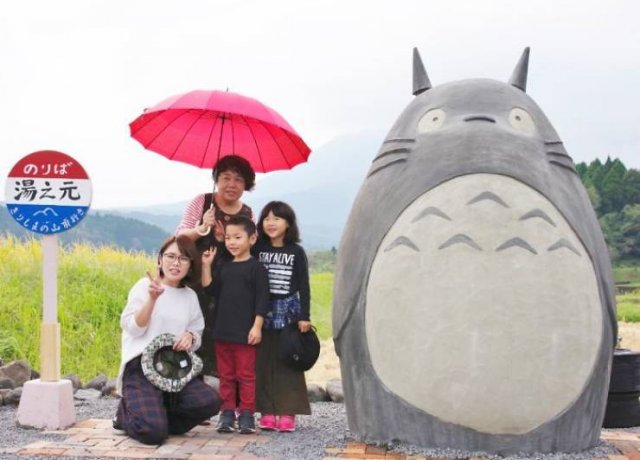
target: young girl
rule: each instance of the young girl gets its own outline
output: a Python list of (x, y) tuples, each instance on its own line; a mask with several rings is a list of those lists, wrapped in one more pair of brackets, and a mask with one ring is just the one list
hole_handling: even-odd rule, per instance
[(204, 322), (196, 294), (188, 285), (200, 282), (200, 255), (192, 241), (185, 236), (168, 238), (160, 249), (157, 262), (158, 274), (155, 278), (143, 277), (130, 290), (126, 307), (121, 316), (122, 337), (121, 364), (117, 386), (122, 397), (113, 422), (114, 429), (125, 431), (127, 435), (145, 444), (160, 444), (170, 434), (182, 434), (216, 414), (220, 406), (220, 399), (215, 391), (199, 379), (193, 379), (180, 391), (169, 395), (156, 387), (145, 377), (141, 365), (141, 355), (149, 343), (157, 336), (164, 333), (174, 334), (176, 338), (173, 348), (178, 351), (195, 350), (200, 346)]
[(283, 432), (295, 431), (295, 414), (311, 414), (304, 373), (291, 369), (281, 362), (278, 355), (281, 330), (291, 322), (296, 321), (300, 330), (306, 333), (310, 328), (310, 290), (307, 258), (303, 248), (297, 244), (300, 240), (295, 214), (291, 207), (284, 202), (272, 201), (265, 206), (261, 213), (258, 223), (258, 241), (254, 247), (254, 255), (267, 268), (269, 275), (270, 301), (270, 309), (264, 320), (262, 343), (259, 348), (256, 364), (256, 401), (257, 411), (261, 413), (260, 428), (264, 430), (277, 430)]

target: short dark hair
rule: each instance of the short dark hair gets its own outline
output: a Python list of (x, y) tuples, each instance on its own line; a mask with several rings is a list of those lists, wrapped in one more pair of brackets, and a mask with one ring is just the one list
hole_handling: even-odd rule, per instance
[(158, 256), (160, 277), (164, 277), (161, 263), (161, 259), (166, 250), (171, 244), (176, 243), (181, 254), (190, 258), (191, 261), (189, 270), (187, 274), (180, 282), (180, 287), (189, 286), (195, 286), (200, 283), (201, 269), (201, 256), (192, 240), (182, 234), (181, 236), (172, 236), (166, 239), (160, 248)]
[(233, 171), (243, 177), (245, 184), (245, 191), (251, 191), (255, 185), (255, 172), (248, 160), (238, 155), (227, 155), (218, 160), (218, 161), (212, 170), (212, 175), (214, 182), (217, 182), (219, 175), (226, 171)]
[(250, 236), (256, 233), (256, 226), (254, 222), (250, 218), (240, 215), (234, 215), (229, 218), (225, 223), (225, 228), (230, 225), (241, 226), (249, 236)]
[(296, 243), (300, 242), (300, 234), (295, 213), (291, 206), (284, 202), (280, 201), (271, 201), (265, 205), (261, 212), (258, 222), (258, 235), (260, 240), (269, 243), (269, 236), (264, 233), (263, 221), (271, 211), (276, 217), (284, 218), (289, 224), (284, 236), (284, 242), (287, 244)]

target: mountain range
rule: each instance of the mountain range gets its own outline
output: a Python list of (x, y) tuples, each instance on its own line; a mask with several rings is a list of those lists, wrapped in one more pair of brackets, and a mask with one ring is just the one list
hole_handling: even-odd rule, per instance
[[(382, 141), (382, 134), (378, 132), (362, 132), (338, 137), (312, 152), (308, 161), (288, 171), (277, 171), (266, 174), (258, 182), (253, 192), (244, 193), (242, 200), (251, 207), (257, 215), (265, 204), (272, 200), (286, 201), (296, 212), (304, 247), (308, 250), (327, 250), (338, 246), (343, 228), (357, 192)], [(87, 242), (96, 245), (110, 245), (129, 250), (137, 250), (151, 253), (157, 250), (158, 243), (174, 232), (181, 219), (187, 201), (141, 207), (127, 207), (104, 209), (91, 209), (88, 215), (79, 225), (59, 236), (62, 243)], [(2, 206), (0, 213), (0, 234), (7, 233), (23, 238), (30, 235), (10, 217), (6, 207)]]
[[(343, 228), (357, 192), (382, 141), (381, 133), (363, 132), (338, 137), (314, 151), (310, 156), (308, 161), (288, 171), (277, 171), (266, 174), (257, 184), (254, 191), (244, 193), (242, 200), (258, 214), (264, 205), (272, 200), (284, 201), (291, 205), (296, 212), (304, 245), (308, 250), (323, 250), (338, 246)], [(173, 233), (180, 220), (187, 201), (145, 207), (108, 209), (103, 212), (136, 219), (161, 228), (166, 232)]]

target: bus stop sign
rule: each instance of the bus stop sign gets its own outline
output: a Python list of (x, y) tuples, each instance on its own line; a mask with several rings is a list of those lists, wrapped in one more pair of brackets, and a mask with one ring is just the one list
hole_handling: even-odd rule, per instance
[(30, 231), (45, 235), (61, 233), (74, 227), (87, 215), (92, 196), (91, 183), (86, 171), (75, 159), (61, 152), (48, 150), (31, 153), (19, 160), (10, 172), (6, 182), (5, 195), (6, 206), (13, 219), (24, 228)]

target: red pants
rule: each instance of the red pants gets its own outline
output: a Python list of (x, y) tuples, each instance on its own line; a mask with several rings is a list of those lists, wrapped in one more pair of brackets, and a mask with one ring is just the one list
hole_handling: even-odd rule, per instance
[(256, 347), (251, 345), (219, 341), (215, 341), (215, 351), (220, 383), (219, 390), (222, 401), (221, 410), (236, 410), (236, 388), (238, 388), (239, 396), (239, 411), (246, 411), (255, 412), (256, 375), (255, 371)]

